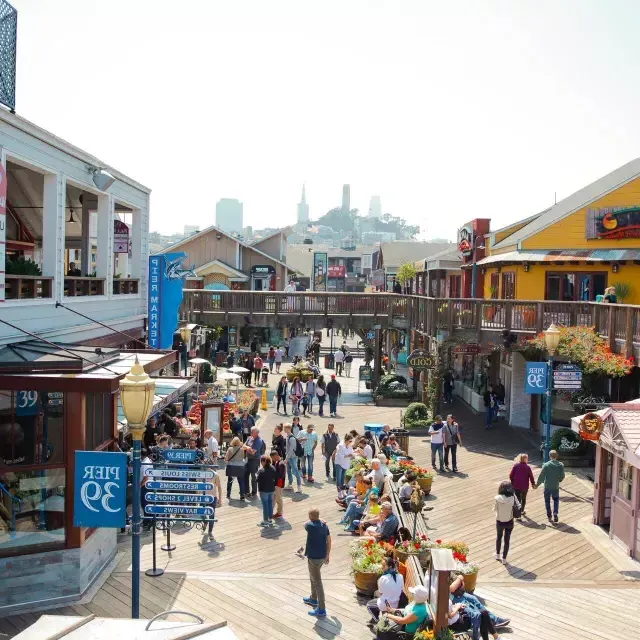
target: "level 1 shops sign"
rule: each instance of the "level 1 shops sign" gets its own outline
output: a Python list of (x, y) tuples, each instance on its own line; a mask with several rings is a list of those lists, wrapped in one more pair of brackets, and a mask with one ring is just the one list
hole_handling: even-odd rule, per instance
[(548, 364), (545, 362), (527, 362), (525, 368), (525, 393), (531, 395), (538, 395), (546, 393), (547, 386)]
[(424, 349), (416, 349), (407, 357), (407, 365), (415, 371), (426, 371), (435, 368), (435, 360), (434, 356)]
[(84, 451), (75, 451), (74, 489), (74, 509), (73, 524), (77, 527), (91, 527), (122, 528), (126, 523), (127, 454), (123, 453)]
[(577, 365), (565, 363), (561, 363), (556, 366), (553, 372), (553, 388), (559, 390), (580, 390), (582, 386), (582, 373), (580, 369)]

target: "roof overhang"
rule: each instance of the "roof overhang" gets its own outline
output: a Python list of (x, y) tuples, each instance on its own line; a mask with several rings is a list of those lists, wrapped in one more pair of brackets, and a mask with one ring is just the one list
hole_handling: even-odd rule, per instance
[[(531, 263), (538, 262), (545, 263), (568, 262), (597, 262), (604, 263), (609, 262), (614, 263), (640, 260), (640, 249), (595, 249), (593, 250), (547, 250), (525, 251), (512, 251), (488, 256), (475, 263), (479, 266), (499, 265), (505, 263)], [(463, 265), (467, 269), (473, 265)]]
[(201, 277), (212, 274), (221, 274), (227, 277), (230, 281), (245, 282), (249, 279), (247, 275), (217, 259), (194, 269), (196, 274)]

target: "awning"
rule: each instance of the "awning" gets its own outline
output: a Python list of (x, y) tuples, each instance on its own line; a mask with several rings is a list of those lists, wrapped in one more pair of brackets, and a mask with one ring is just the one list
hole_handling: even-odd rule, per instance
[[(596, 249), (592, 250), (545, 250), (523, 251), (512, 251), (504, 253), (490, 255), (475, 263), (480, 266), (503, 263), (544, 262), (552, 263), (557, 262), (619, 262), (640, 260), (640, 249)], [(467, 269), (473, 265), (464, 265)]]
[[(177, 377), (176, 378), (159, 376), (151, 378), (155, 381), (155, 386), (154, 403), (150, 415), (153, 416), (162, 412), (166, 407), (180, 399), (183, 394), (196, 384), (196, 377), (191, 378)], [(121, 405), (120, 399), (118, 399), (118, 421), (119, 429), (125, 428), (127, 424)]]

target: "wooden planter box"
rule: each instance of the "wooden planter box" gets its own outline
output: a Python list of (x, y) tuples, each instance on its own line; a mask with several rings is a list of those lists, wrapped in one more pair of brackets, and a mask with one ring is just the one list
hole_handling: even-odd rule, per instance
[(383, 407), (406, 407), (415, 400), (411, 398), (387, 398), (380, 396), (375, 396), (375, 402), (376, 406)]

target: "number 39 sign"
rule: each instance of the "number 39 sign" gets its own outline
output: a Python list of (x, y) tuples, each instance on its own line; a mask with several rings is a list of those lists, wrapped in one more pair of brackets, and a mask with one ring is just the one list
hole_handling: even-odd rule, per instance
[(91, 527), (120, 528), (125, 527), (126, 520), (127, 457), (125, 453), (75, 451), (74, 493), (74, 526)]
[(545, 393), (547, 389), (547, 382), (548, 366), (546, 362), (527, 362), (525, 372), (525, 393), (532, 395), (540, 395)]

